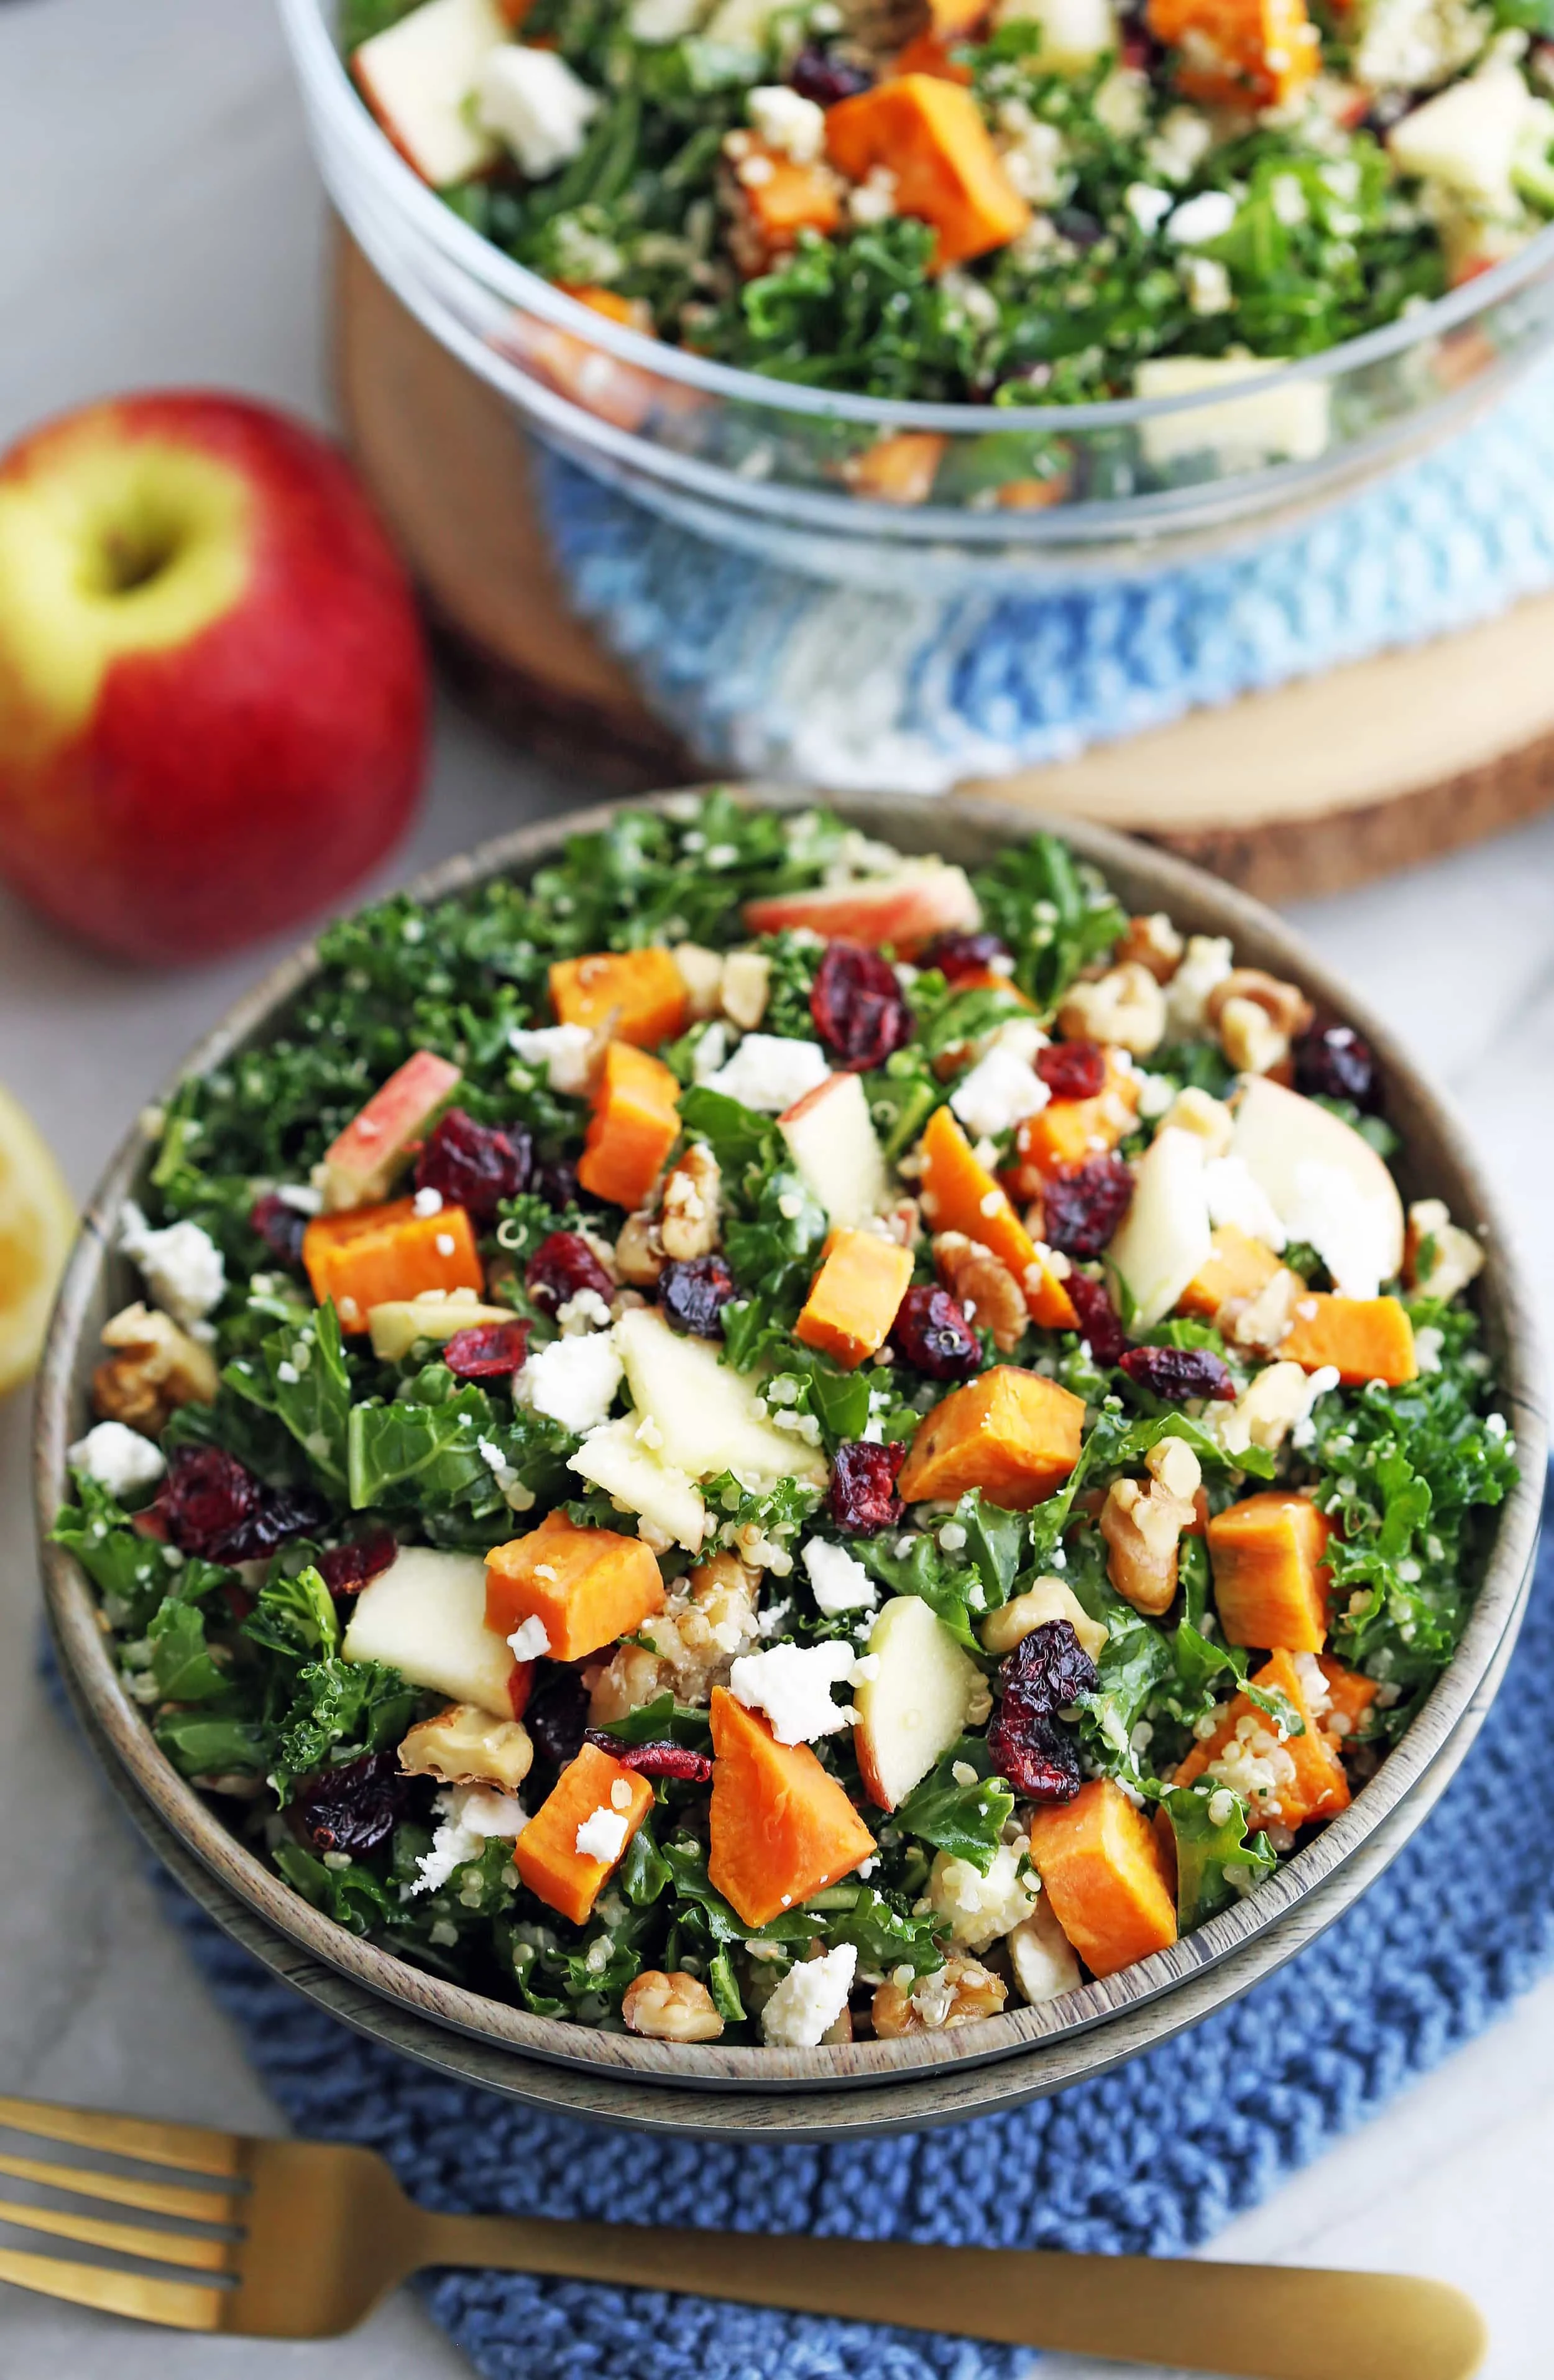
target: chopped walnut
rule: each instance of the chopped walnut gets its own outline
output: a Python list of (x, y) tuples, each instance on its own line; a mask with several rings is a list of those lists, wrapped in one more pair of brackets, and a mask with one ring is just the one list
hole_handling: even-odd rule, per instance
[(1227, 1062), (1242, 1075), (1267, 1075), (1284, 1064), (1290, 1054), (1291, 1041), (1259, 1004), (1248, 999), (1235, 999), (1226, 1002), (1219, 1014), (1220, 1041)]
[(410, 1729), (399, 1746), (399, 1766), (404, 1774), (431, 1776), (449, 1785), (486, 1785), (511, 1794), (522, 1782), (532, 1766), (533, 1747), (528, 1730), (520, 1721), (497, 1718), (472, 1705), (456, 1702)]
[(1137, 964), (1146, 967), (1162, 986), (1172, 979), (1185, 950), (1183, 939), (1165, 911), (1131, 917), (1127, 930), (1113, 953), (1114, 965)]
[(710, 1150), (697, 1143), (687, 1148), (664, 1182), (658, 1232), (666, 1257), (678, 1262), (712, 1253), (720, 1238), (720, 1168)]
[(725, 1682), (735, 1658), (759, 1643), (755, 1620), (756, 1581), (734, 1554), (721, 1551), (671, 1588), (665, 1609), (647, 1622), (641, 1631), (645, 1645), (621, 1645), (594, 1684), (590, 1699), (590, 1718), (594, 1725), (606, 1725), (671, 1690), (682, 1703), (707, 1705), (714, 1685)]
[(112, 1352), (110, 1360), (97, 1366), (92, 1378), (92, 1405), (99, 1417), (115, 1420), (152, 1437), (160, 1432), (175, 1410), (188, 1402), (213, 1403), (219, 1389), (219, 1373), (209, 1350), (184, 1331), (169, 1316), (136, 1302), (111, 1318), (102, 1329), (102, 1343)]
[(638, 1213), (628, 1216), (616, 1241), (613, 1252), (614, 1269), (625, 1284), (644, 1290), (655, 1288), (664, 1269), (666, 1257), (655, 1215)]
[(1124, 1049), (1136, 1058), (1149, 1055), (1163, 1039), (1166, 1028), (1166, 1002), (1160, 984), (1147, 966), (1135, 960), (1112, 968), (1094, 983), (1079, 983), (1072, 987), (1058, 1013), (1059, 1028), (1066, 1038), (1087, 1038)]
[(1485, 1251), (1476, 1238), (1469, 1232), (1452, 1223), (1446, 1202), (1437, 1198), (1414, 1203), (1409, 1208), (1403, 1275), (1411, 1286), (1433, 1297), (1448, 1301), (1476, 1278), (1485, 1262)]
[(620, 2009), (626, 2029), (644, 2037), (680, 2042), (711, 2041), (721, 2035), (724, 2026), (707, 1989), (698, 1979), (684, 1972), (666, 1973), (650, 1970), (638, 1975), (625, 1989)]
[(1160, 1120), (1156, 1134), (1172, 1128), (1195, 1133), (1206, 1143), (1206, 1153), (1211, 1160), (1228, 1155), (1233, 1139), (1234, 1121), (1229, 1105), (1200, 1089), (1189, 1087), (1182, 1090)]
[(724, 962), (720, 953), (687, 941), (671, 948), (670, 954), (685, 986), (689, 1017), (693, 1021), (708, 1020), (718, 1013)]
[(1195, 1495), (1202, 1480), (1197, 1458), (1181, 1439), (1168, 1438), (1151, 1450), (1145, 1462), (1151, 1475), (1149, 1483), (1122, 1477), (1111, 1486), (1099, 1516), (1099, 1528), (1109, 1548), (1108, 1570), (1111, 1585), (1122, 1597), (1146, 1615), (1158, 1616), (1169, 1609), (1176, 1592), (1180, 1537), (1196, 1521)]
[(990, 1331), (1001, 1354), (1012, 1352), (1025, 1334), (1029, 1319), (1024, 1293), (1014, 1277), (991, 1251), (961, 1232), (936, 1233), (931, 1244), (936, 1270), (941, 1282), (951, 1291), (967, 1318)]
[(1005, 2005), (1008, 1989), (1001, 1978), (972, 1958), (953, 1955), (942, 1968), (906, 1985), (892, 1975), (874, 1991), (871, 2012), (875, 2033), (881, 2038), (892, 2038), (930, 2030), (946, 2030), (998, 2014)]
[(1242, 1073), (1265, 1075), (1284, 1063), (1295, 1038), (1308, 1026), (1315, 1014), (1311, 1004), (1300, 989), (1255, 968), (1233, 968), (1216, 984), (1205, 1002), (1205, 1021), (1219, 1031), (1221, 1047), (1229, 1062)]
[(997, 1609), (983, 1621), (977, 1633), (986, 1651), (1000, 1657), (1007, 1654), (1038, 1627), (1056, 1620), (1067, 1620), (1090, 1659), (1098, 1660), (1109, 1639), (1105, 1623), (1091, 1619), (1070, 1586), (1057, 1577), (1041, 1577), (1028, 1589)]
[(1305, 1280), (1288, 1268), (1281, 1267), (1254, 1296), (1232, 1297), (1222, 1304), (1215, 1315), (1215, 1326), (1230, 1344), (1267, 1353), (1277, 1348), (1293, 1327), (1297, 1304), (1307, 1293)]
[(1254, 1445), (1269, 1451), (1277, 1451), (1293, 1427), (1304, 1419), (1312, 1402), (1311, 1378), (1301, 1366), (1291, 1361), (1278, 1361), (1258, 1371), (1235, 1405), (1215, 1403), (1203, 1414), (1203, 1423), (1231, 1454), (1240, 1453)]
[(907, 1249), (915, 1249), (922, 1235), (921, 1212), (917, 1199), (904, 1196), (888, 1210), (883, 1219), (887, 1235)]
[(764, 1015), (770, 997), (771, 961), (765, 953), (745, 951), (731, 953), (723, 962), (721, 998), (722, 1012), (739, 1029), (751, 1032), (759, 1026)]

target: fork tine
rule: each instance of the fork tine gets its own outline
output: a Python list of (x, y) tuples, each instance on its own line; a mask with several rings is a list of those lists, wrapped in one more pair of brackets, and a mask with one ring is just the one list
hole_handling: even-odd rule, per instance
[(0, 2281), (90, 2308), (185, 2330), (212, 2332), (222, 2328), (228, 2292), (199, 2284), (175, 2282), (90, 2265), (50, 2256), (0, 2249)]
[(110, 2221), (0, 2199), (0, 2224), (34, 2230), (130, 2256), (188, 2269), (224, 2272), (233, 2268), (234, 2243), (227, 2240)]
[(89, 2167), (57, 2165), (37, 2160), (0, 2155), (0, 2174), (57, 2189), (67, 2193), (97, 2199), (147, 2212), (184, 2217), (205, 2223), (237, 2225), (244, 2220), (244, 2201), (225, 2195), (100, 2172)]
[(248, 2143), (241, 2136), (179, 2123), (154, 2121), (0, 2095), (0, 2128), (193, 2172), (233, 2178), (244, 2171)]

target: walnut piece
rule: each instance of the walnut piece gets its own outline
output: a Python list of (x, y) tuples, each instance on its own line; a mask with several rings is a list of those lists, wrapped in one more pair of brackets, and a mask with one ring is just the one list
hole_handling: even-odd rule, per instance
[(986, 1651), (1001, 1657), (1009, 1653), (1038, 1627), (1059, 1619), (1070, 1622), (1085, 1652), (1098, 1661), (1110, 1635), (1105, 1623), (1091, 1619), (1070, 1586), (1056, 1577), (1040, 1577), (1028, 1590), (999, 1608), (983, 1621), (977, 1633)]
[(1099, 1518), (1099, 1528), (1109, 1548), (1108, 1570), (1112, 1586), (1135, 1609), (1157, 1617), (1169, 1608), (1176, 1592), (1180, 1537), (1196, 1518), (1194, 1498), (1202, 1479), (1198, 1460), (1182, 1439), (1167, 1438), (1145, 1457), (1150, 1483), (1123, 1477), (1111, 1485)]
[(1296, 1305), (1307, 1293), (1305, 1280), (1288, 1268), (1281, 1267), (1255, 1295), (1225, 1299), (1215, 1314), (1215, 1326), (1229, 1344), (1268, 1353), (1275, 1350), (1293, 1327)]
[(906, 1985), (892, 1974), (875, 1990), (871, 2010), (874, 2031), (880, 2038), (892, 2038), (927, 2031), (950, 2029), (1001, 2013), (1005, 2004), (1008, 1990), (1002, 1979), (971, 1957), (952, 1956), (942, 1968)]
[(1445, 1201), (1428, 1198), (1409, 1206), (1404, 1275), (1411, 1286), (1439, 1299), (1450, 1300), (1475, 1280), (1485, 1263), (1485, 1251), (1474, 1234), (1452, 1222)]
[(502, 1719), (469, 1704), (455, 1703), (410, 1729), (399, 1746), (399, 1766), (404, 1774), (431, 1776), (449, 1785), (487, 1785), (509, 1793), (516, 1791), (531, 1768), (534, 1749), (526, 1727), (516, 1719)]
[(1298, 987), (1257, 968), (1233, 968), (1214, 986), (1205, 1002), (1205, 1016), (1209, 1025), (1220, 1026), (1225, 1008), (1233, 1001), (1245, 1000), (1261, 1008), (1290, 1042), (1306, 1030), (1314, 1020), (1315, 1011), (1309, 999)]
[(638, 1213), (628, 1216), (615, 1243), (613, 1252), (614, 1269), (625, 1284), (643, 1290), (655, 1288), (663, 1271), (666, 1259), (655, 1216)]
[(658, 1232), (666, 1257), (679, 1262), (710, 1254), (719, 1245), (721, 1173), (715, 1156), (704, 1145), (691, 1144), (665, 1179)]
[(1185, 943), (1168, 915), (1164, 911), (1131, 917), (1127, 930), (1113, 952), (1113, 965), (1136, 964), (1146, 966), (1162, 987), (1172, 978), (1183, 958)]
[(734, 1659), (759, 1644), (755, 1622), (756, 1580), (733, 1553), (720, 1552), (672, 1587), (664, 1610), (653, 1617), (640, 1632), (649, 1644), (620, 1645), (595, 1682), (590, 1694), (590, 1723), (603, 1727), (670, 1690), (681, 1703), (707, 1705), (714, 1685), (725, 1682)]
[(720, 2037), (724, 2026), (707, 1989), (698, 1979), (682, 1971), (668, 1973), (650, 1969), (634, 1979), (622, 1997), (622, 2018), (628, 2030), (645, 2037), (680, 2042), (710, 2041)]
[(213, 1403), (219, 1389), (219, 1373), (209, 1350), (184, 1331), (169, 1316), (136, 1302), (115, 1316), (102, 1328), (102, 1343), (112, 1352), (109, 1360), (97, 1366), (92, 1378), (92, 1405), (99, 1417), (115, 1420), (152, 1437), (160, 1432), (175, 1410), (188, 1402)]
[(989, 1249), (961, 1232), (938, 1232), (930, 1243), (938, 1277), (959, 1303), (967, 1319), (989, 1330), (1000, 1354), (1011, 1353), (1024, 1336), (1029, 1321), (1025, 1296), (1014, 1275)]
[(1087, 1038), (1125, 1049), (1135, 1057), (1147, 1056), (1158, 1047), (1166, 1033), (1166, 1003), (1162, 987), (1148, 966), (1135, 960), (1112, 968), (1095, 982), (1073, 985), (1058, 1013), (1059, 1029), (1066, 1038)]
[(1234, 1121), (1229, 1105), (1199, 1088), (1189, 1087), (1181, 1090), (1157, 1127), (1157, 1135), (1170, 1128), (1193, 1132), (1205, 1141), (1207, 1156), (1213, 1160), (1228, 1155), (1233, 1139)]
[(1290, 1038), (1257, 1002), (1238, 997), (1224, 1003), (1218, 1019), (1220, 1045), (1227, 1061), (1239, 1073), (1255, 1075), (1267, 1075), (1284, 1063), (1290, 1053)]

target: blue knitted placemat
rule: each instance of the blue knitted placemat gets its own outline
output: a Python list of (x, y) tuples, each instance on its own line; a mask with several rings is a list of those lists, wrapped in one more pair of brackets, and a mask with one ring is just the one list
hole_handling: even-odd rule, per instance
[[(540, 2113), (430, 2072), (363, 2041), (264, 1973), (169, 1885), (196, 1958), (245, 2038), (268, 2087), (297, 2131), (379, 2149), (414, 2196), (438, 2209), (655, 2220), (773, 2230), (1172, 2254), (1198, 2244), (1491, 2022), (1554, 1961), (1554, 1873), (1537, 1828), (1484, 1823), (1484, 1812), (1518, 1810), (1554, 1739), (1554, 1530), (1548, 1532), (1521, 1645), (1482, 1734), (1435, 1814), (1369, 1892), (1297, 1960), (1193, 2031), (1102, 2078), (1023, 2109), (928, 2133), (838, 2145), (679, 2143)], [(484, 2274), (443, 2276), (426, 2289), (431, 2313), (488, 2380), (1011, 2380), (1031, 2362), (1027, 2351), (592, 2286)]]
[(709, 768), (832, 786), (935, 795), (958, 780), (1072, 757), (1087, 746), (1170, 722), (1186, 711), (1482, 621), (1554, 582), (1554, 364), (1543, 363), (1484, 421), (1305, 528), (1240, 555), (1137, 579), (1052, 592), (1006, 586), (933, 592), (909, 547), (899, 550), (899, 584), (881, 593), (832, 584), (710, 542), (552, 455), (538, 475), (550, 534), (576, 607), (630, 667), (646, 698)]

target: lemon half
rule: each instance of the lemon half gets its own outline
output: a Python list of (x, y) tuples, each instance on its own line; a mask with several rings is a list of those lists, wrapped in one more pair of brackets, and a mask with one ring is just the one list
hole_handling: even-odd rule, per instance
[(0, 1087), (0, 1396), (25, 1382), (35, 1370), (42, 1350), (53, 1299), (78, 1228), (78, 1212), (51, 1150), (21, 1106)]

